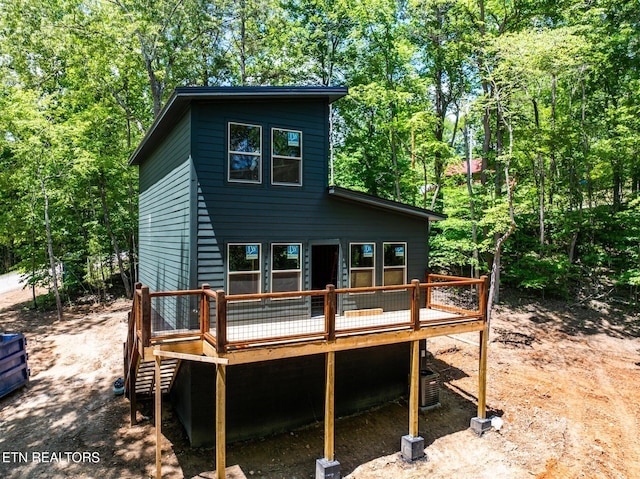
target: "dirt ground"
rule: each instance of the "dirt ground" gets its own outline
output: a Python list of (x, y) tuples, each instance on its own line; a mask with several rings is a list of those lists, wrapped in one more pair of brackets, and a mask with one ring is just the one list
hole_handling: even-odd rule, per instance
[[(478, 361), (477, 334), (429, 340), (428, 347), (433, 356), (431, 367), (441, 375), (440, 407), (420, 413), (420, 431), (425, 440), (426, 459), (411, 464), (399, 457), (400, 437), (408, 432), (408, 412), (405, 398), (357, 416), (336, 420), (336, 458), (341, 464), (342, 476), (348, 479), (489, 478), (588, 478), (627, 479), (640, 478), (640, 316), (594, 301), (575, 304), (555, 301), (535, 302), (523, 300), (494, 310), (489, 353), (488, 398), (489, 416), (499, 416), (504, 424), (479, 438), (469, 431), (469, 419), (476, 415)], [(142, 403), (137, 426), (128, 427), (128, 400), (113, 394), (112, 384), (122, 373), (122, 344), (126, 335), (127, 301), (71, 308), (60, 323), (52, 314), (35, 313), (29, 307), (30, 292), (17, 291), (0, 295), (0, 332), (25, 332), (32, 378), (28, 386), (0, 399), (0, 478), (142, 478), (154, 475), (155, 443), (151, 404)], [(228, 445), (228, 465), (239, 465), (247, 478), (314, 478), (315, 460), (323, 454), (323, 429), (321, 423), (264, 439)], [(163, 418), (163, 473), (168, 478), (212, 477), (214, 450), (190, 447), (167, 402)]]

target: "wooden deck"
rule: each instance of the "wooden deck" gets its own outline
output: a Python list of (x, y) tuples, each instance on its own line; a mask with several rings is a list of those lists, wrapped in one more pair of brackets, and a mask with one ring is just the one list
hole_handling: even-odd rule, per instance
[[(314, 316), (312, 317), (288, 318), (266, 321), (262, 319), (255, 319), (238, 322), (227, 322), (227, 338), (230, 343), (245, 343), (254, 347), (288, 343), (292, 341), (301, 342), (323, 339), (325, 328), (325, 316)], [(365, 310), (360, 310), (357, 315), (336, 315), (336, 323), (337, 337), (343, 336), (356, 335), (359, 328), (380, 332), (409, 329), (412, 325), (410, 311), (385, 311), (370, 313)], [(434, 326), (455, 323), (459, 320), (467, 320), (466, 316), (456, 313), (434, 309), (420, 308), (420, 322)], [(174, 334), (190, 334), (190, 330), (159, 330), (153, 333), (158, 337), (167, 338)], [(299, 338), (305, 335), (304, 339), (289, 340), (284, 339), (274, 341), (270, 338), (286, 338), (290, 335)], [(342, 334), (338, 331), (347, 331)]]
[[(476, 279), (434, 275), (428, 275), (425, 284), (415, 280), (410, 284), (387, 287), (337, 289), (330, 285), (325, 290), (282, 293), (226, 296), (224, 291), (212, 291), (206, 284), (199, 290), (168, 292), (151, 292), (140, 284), (136, 286), (132, 311), (129, 317), (129, 333), (124, 350), (126, 390), (131, 401), (131, 422), (135, 423), (136, 377), (141, 364), (154, 361), (157, 380), (161, 379), (162, 357), (216, 363), (216, 462), (219, 466), (216, 479), (224, 478), (226, 430), (225, 417), (226, 374), (233, 365), (318, 354), (326, 355), (325, 438), (324, 460), (333, 461), (335, 453), (333, 424), (334, 414), (335, 352), (404, 342), (411, 343), (409, 417), (408, 436), (418, 438), (419, 356), (419, 341), (429, 337), (475, 331), (480, 333), (478, 392), (478, 418), (486, 418), (486, 358), (487, 336), (486, 309), (487, 277)], [(194, 296), (198, 298), (199, 329), (152, 331), (152, 299)], [(275, 317), (262, 305), (274, 300), (314, 297), (323, 299), (325, 314), (317, 316), (305, 315)], [(382, 297), (380, 305), (337, 313), (340, 296), (369, 293), (371, 298)], [(394, 295), (404, 294), (407, 309), (386, 310), (382, 301)], [(232, 319), (228, 318), (228, 308), (242, 303), (255, 310), (245, 318), (235, 312)], [(160, 415), (161, 388), (154, 388), (156, 395), (156, 415)], [(158, 441), (156, 461), (157, 477), (161, 477), (161, 460)], [(434, 291), (464, 291), (470, 294), (435, 295)], [(454, 303), (461, 297), (466, 298), (462, 306)], [(161, 421), (156, 417), (158, 439)], [(468, 298), (475, 298), (470, 306)]]
[[(266, 338), (281, 337), (288, 335), (298, 336), (317, 333), (317, 336), (308, 339), (322, 339), (324, 335), (325, 320), (324, 316), (318, 316), (307, 319), (285, 320), (265, 324), (257, 320), (240, 324), (228, 323), (227, 328), (227, 337), (230, 342), (239, 342), (256, 343)], [(336, 315), (336, 331), (349, 331), (356, 328), (374, 329), (379, 332), (407, 329), (411, 324), (410, 311), (396, 311), (377, 314), (363, 314), (356, 316)], [(432, 309), (421, 308), (420, 313), (420, 320), (432, 324), (440, 323), (441, 324), (454, 322), (462, 316), (458, 314)], [(342, 335), (354, 335), (359, 333), (351, 332)]]

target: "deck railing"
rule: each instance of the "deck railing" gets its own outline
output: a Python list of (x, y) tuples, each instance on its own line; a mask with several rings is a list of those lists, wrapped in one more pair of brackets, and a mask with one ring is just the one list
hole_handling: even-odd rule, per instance
[[(206, 340), (221, 354), (231, 350), (270, 344), (298, 342), (316, 339), (331, 341), (342, 336), (408, 329), (418, 330), (429, 325), (486, 318), (487, 277), (476, 279), (427, 274), (425, 283), (414, 279), (410, 284), (361, 288), (336, 288), (331, 284), (322, 290), (236, 295), (226, 295), (223, 290), (214, 291), (206, 283), (201, 289), (164, 292), (150, 292), (148, 287), (137, 284), (129, 323), (130, 337), (136, 337), (144, 348), (161, 341), (195, 338)], [(135, 343), (128, 339), (125, 353), (129, 359)]]

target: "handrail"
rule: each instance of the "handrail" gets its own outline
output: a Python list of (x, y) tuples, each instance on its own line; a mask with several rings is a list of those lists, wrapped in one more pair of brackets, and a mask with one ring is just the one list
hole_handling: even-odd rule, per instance
[(326, 290), (307, 290), (305, 291), (292, 291), (288, 292), (266, 293), (254, 293), (246, 294), (226, 295), (226, 299), (229, 301), (242, 301), (266, 299), (274, 299), (297, 298), (303, 296), (320, 296), (326, 293)]
[(431, 281), (428, 281), (430, 278), (443, 279), (450, 281), (471, 281), (478, 282), (482, 281), (482, 278), (472, 278), (455, 276), (445, 275), (431, 273), (426, 275), (427, 279), (427, 283)]
[(149, 295), (151, 298), (158, 297), (182, 296), (197, 295), (202, 294), (203, 291), (200, 288), (195, 290), (180, 290), (174, 291), (154, 292), (150, 292)]
[(134, 292), (132, 309), (128, 314), (127, 337), (124, 347), (124, 373), (125, 393), (130, 397), (135, 394), (135, 372), (137, 357), (137, 327), (139, 323), (139, 300), (141, 293), (142, 284), (136, 282)]
[(420, 283), (421, 287), (434, 288), (438, 288), (442, 287), (442, 288), (458, 286), (465, 286), (482, 284), (484, 280), (480, 279), (469, 279), (467, 280), (457, 280), (442, 282), (434, 282)]
[[(484, 276), (478, 279), (444, 275), (428, 274), (424, 283), (414, 279), (411, 284), (350, 288), (336, 288), (329, 284), (326, 289), (269, 293), (226, 295), (224, 290), (213, 290), (206, 284), (200, 289), (176, 291), (150, 292), (148, 287), (137, 285), (134, 296), (130, 329), (134, 326), (133, 337), (139, 337), (144, 348), (161, 339), (191, 337), (198, 335), (214, 347), (219, 354), (225, 353), (229, 347), (240, 348), (267, 343), (276, 343), (282, 341), (294, 341), (320, 337), (331, 342), (339, 335), (358, 333), (366, 333), (394, 329), (411, 329), (418, 330), (433, 320), (420, 320), (420, 307), (458, 314), (459, 320), (486, 319), (487, 278)], [(227, 312), (229, 303), (236, 303), (257, 300), (302, 298), (314, 296), (324, 296), (324, 325), (315, 331), (293, 331), (275, 336), (229, 341), (228, 336)], [(397, 318), (388, 324), (367, 325), (343, 325), (341, 330), (336, 328), (336, 320), (338, 300), (340, 295), (381, 292), (406, 291), (409, 296), (410, 314), (406, 321)], [(151, 329), (151, 298), (200, 295), (200, 331), (173, 333), (153, 337)], [(468, 309), (431, 302), (431, 292), (434, 288), (471, 287), (478, 286), (477, 309)], [(215, 318), (211, 317), (211, 298), (215, 300)], [(424, 289), (426, 293), (426, 301), (421, 304), (421, 293)]]
[(345, 288), (336, 288), (336, 293), (341, 294), (347, 294), (364, 293), (382, 291), (402, 291), (406, 290), (411, 287), (411, 283), (407, 285), (397, 285), (379, 286), (367, 287)]

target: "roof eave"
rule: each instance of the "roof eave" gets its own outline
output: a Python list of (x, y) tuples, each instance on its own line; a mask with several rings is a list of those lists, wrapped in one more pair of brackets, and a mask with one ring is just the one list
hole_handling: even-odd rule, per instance
[(341, 187), (335, 186), (329, 186), (328, 191), (329, 195), (342, 199), (356, 202), (361, 204), (365, 204), (372, 207), (379, 208), (410, 216), (418, 217), (432, 221), (445, 220), (447, 215), (434, 212), (429, 210), (408, 205), (402, 203), (384, 199), (375, 196)]

